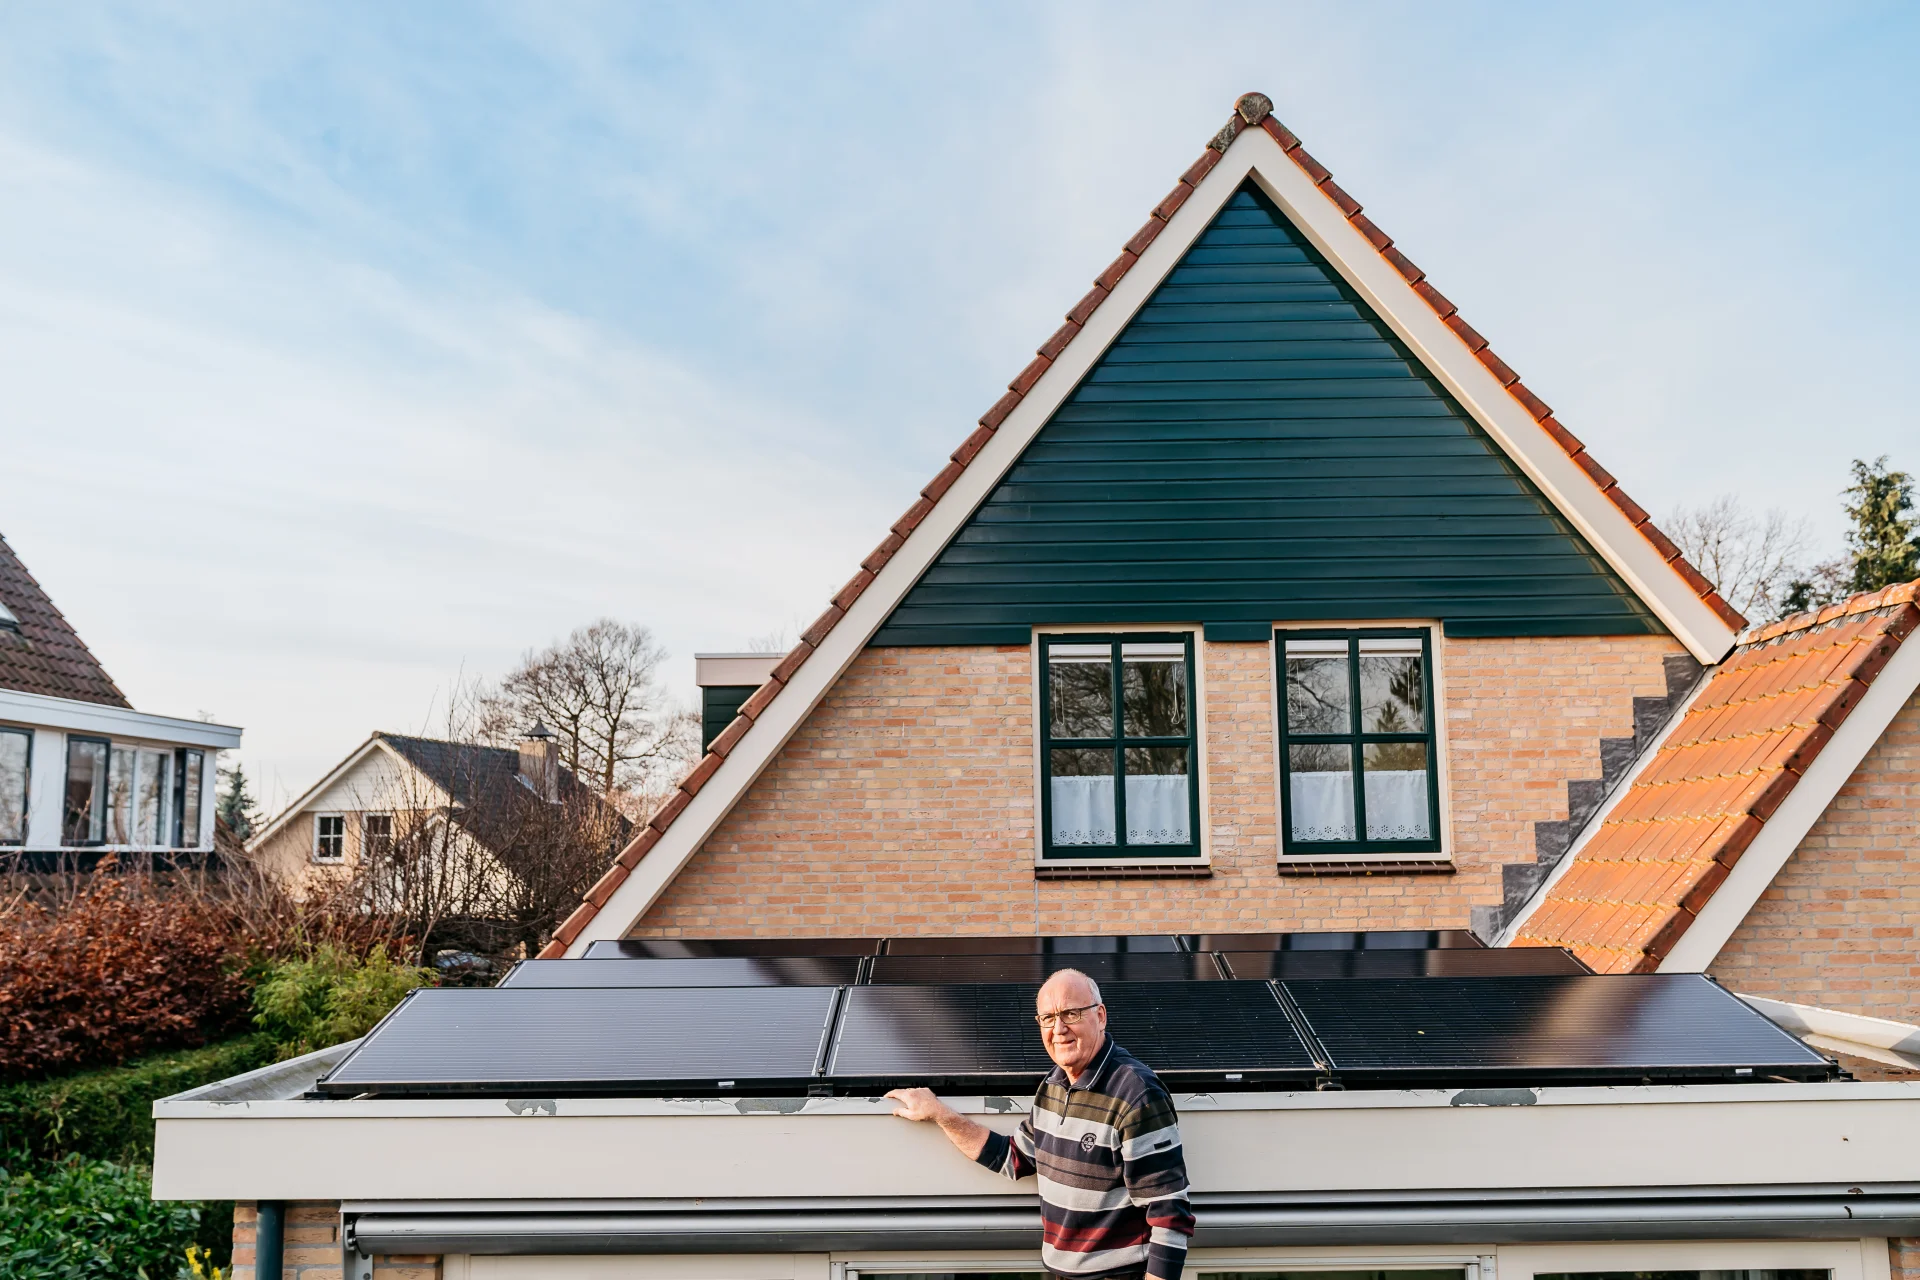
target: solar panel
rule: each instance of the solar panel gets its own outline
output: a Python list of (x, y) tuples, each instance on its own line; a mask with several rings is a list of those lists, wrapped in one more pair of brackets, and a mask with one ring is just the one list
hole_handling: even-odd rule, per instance
[(1234, 979), (1286, 979), (1484, 976), (1542, 974), (1584, 974), (1590, 971), (1570, 953), (1560, 948), (1532, 948), (1350, 951), (1318, 950), (1238, 951), (1218, 953)]
[(600, 940), (590, 943), (584, 958), (595, 959), (654, 959), (744, 957), (868, 956), (877, 954), (882, 944), (881, 939), (787, 938), (734, 939), (675, 939)]
[[(1032, 1016), (1035, 987), (1029, 983), (931, 986), (870, 986), (848, 988), (827, 1072), (845, 1090), (919, 1084), (940, 1088), (1030, 1089), (1051, 1067)], [(1113, 1037), (1173, 1085), (1307, 1084), (1317, 1067), (1268, 984), (1245, 982), (1168, 983), (1120, 981), (1103, 988)]]
[(1000, 936), (936, 937), (920, 936), (891, 938), (885, 941), (881, 954), (889, 956), (954, 955), (1068, 955), (1076, 956), (1141, 953), (1176, 953), (1183, 950), (1182, 940), (1173, 935), (1074, 935), (1052, 936), (1006, 935)]
[(877, 984), (984, 983), (1020, 983), (1038, 987), (1051, 973), (1070, 968), (1081, 970), (1102, 984), (1117, 981), (1214, 981), (1223, 977), (1211, 956), (1169, 952), (1163, 953), (1143, 952), (1110, 954), (946, 955), (883, 955), (873, 960), (868, 981)]
[(728, 957), (691, 959), (625, 959), (531, 960), (518, 963), (498, 986), (505, 988), (589, 987), (834, 986), (857, 982), (862, 958), (833, 956), (756, 958)]
[(1441, 930), (1340, 931), (1295, 933), (1223, 933), (1195, 935), (1189, 939), (1189, 948), (1196, 951), (1322, 951), (1484, 949), (1484, 944), (1468, 930)]
[(690, 1092), (734, 1092), (804, 1083), (814, 1070), (838, 989), (818, 987), (748, 987), (740, 988), (440, 988), (415, 991), (316, 1087), (326, 1094), (351, 1096), (363, 1093), (529, 1093), (545, 1096), (670, 1088)]
[(1286, 981), (1282, 988), (1297, 1005), (1342, 1084), (1407, 1086), (1423, 1082), (1454, 1084), (1502, 1079), (1535, 1083), (1638, 1080), (1825, 1079), (1831, 1071), (1822, 1058), (1718, 985), (1697, 973)]

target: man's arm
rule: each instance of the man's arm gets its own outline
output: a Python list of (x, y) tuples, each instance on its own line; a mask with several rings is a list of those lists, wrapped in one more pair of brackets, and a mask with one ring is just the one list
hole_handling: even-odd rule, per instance
[(918, 1122), (934, 1121), (956, 1148), (970, 1159), (978, 1160), (991, 1139), (996, 1136), (991, 1130), (960, 1114), (942, 1101), (930, 1090), (923, 1088), (894, 1089), (884, 1096), (896, 1102), (895, 1116)]
[(1121, 1124), (1123, 1174), (1131, 1202), (1145, 1208), (1150, 1234), (1147, 1264), (1148, 1280), (1180, 1280), (1195, 1221), (1189, 1202), (1183, 1149), (1172, 1101), (1163, 1093), (1154, 1093), (1141, 1105), (1132, 1109)]

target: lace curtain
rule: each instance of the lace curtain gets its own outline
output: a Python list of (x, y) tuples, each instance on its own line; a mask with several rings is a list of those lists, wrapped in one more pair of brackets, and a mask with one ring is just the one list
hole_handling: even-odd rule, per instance
[[(1290, 830), (1295, 841), (1349, 841), (1356, 838), (1352, 780), (1350, 772), (1294, 772), (1290, 774)], [(1431, 838), (1426, 770), (1366, 771), (1367, 840), (1410, 840)]]
[[(1125, 794), (1128, 827), (1127, 844), (1134, 845), (1191, 844), (1190, 830), (1189, 779), (1186, 775), (1128, 775)], [(1051, 779), (1051, 835), (1054, 845), (1111, 845), (1116, 843), (1114, 827), (1114, 779), (1110, 776), (1070, 776)]]

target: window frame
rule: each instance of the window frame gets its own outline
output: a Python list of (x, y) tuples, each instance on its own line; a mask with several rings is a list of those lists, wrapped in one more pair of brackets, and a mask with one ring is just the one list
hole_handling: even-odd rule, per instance
[[(1162, 863), (1183, 866), (1206, 864), (1203, 782), (1203, 740), (1196, 635), (1192, 629), (1100, 630), (1078, 631), (1059, 630), (1036, 632), (1036, 702), (1039, 865), (1076, 867), (1105, 863), (1133, 867)], [(1125, 752), (1129, 747), (1184, 746), (1188, 751), (1188, 809), (1190, 840), (1184, 844), (1129, 845), (1125, 841)], [(1099, 749), (1111, 745), (1115, 755), (1115, 843), (1111, 845), (1055, 845), (1052, 835), (1052, 751), (1056, 749)], [(1180, 643), (1184, 650), (1188, 729), (1184, 737), (1129, 737), (1125, 731), (1121, 673), (1124, 644), (1165, 644)], [(1108, 644), (1115, 732), (1107, 739), (1052, 738), (1050, 649), (1057, 645)]]
[[(204, 829), (204, 800), (207, 752), (202, 748), (176, 748), (174, 762), (173, 809), (170, 822), (172, 848), (188, 850), (201, 849), (201, 834)], [(190, 793), (187, 781), (187, 764), (190, 757), (197, 761), (196, 778)], [(193, 810), (196, 825), (190, 833), (186, 828), (186, 812), (190, 804)]]
[[(313, 817), (311, 861), (316, 865), (337, 866), (346, 864), (346, 838), (347, 822), (345, 813), (315, 813)], [(322, 844), (325, 837), (322, 831), (322, 824), (329, 821), (338, 823), (339, 827), (335, 837), (338, 841), (339, 856), (327, 857), (322, 855)]]
[(23, 848), (27, 845), (32, 825), (31, 798), (36, 736), (35, 730), (29, 727), (12, 725), (0, 725), (0, 736), (19, 736), (25, 740), (25, 765), (23, 770), (19, 798), (21, 821), (20, 839), (16, 842), (0, 838), (0, 847), (11, 848)]
[[(65, 736), (65, 769), (62, 776), (61, 801), (61, 845), (70, 848), (97, 848), (105, 846), (109, 819), (111, 758), (114, 743), (109, 737), (70, 733)], [(97, 822), (99, 837), (75, 837), (72, 833), (74, 811), (71, 805), (71, 791), (73, 754), (76, 744), (96, 745), (102, 748), (93, 801), (97, 803), (89, 829)]]
[[(1439, 702), (1433, 627), (1419, 625), (1359, 625), (1275, 629), (1273, 666), (1276, 695), (1280, 859), (1283, 864), (1313, 860), (1404, 859), (1428, 860), (1446, 857)], [(1364, 748), (1370, 743), (1425, 742), (1427, 753), (1429, 838), (1409, 841), (1370, 840), (1365, 837)], [(1426, 727), (1423, 734), (1368, 734), (1361, 730), (1362, 703), (1359, 686), (1359, 644), (1362, 639), (1412, 639), (1420, 639)], [(1356, 839), (1339, 841), (1299, 841), (1292, 836), (1291, 746), (1295, 744), (1347, 745), (1351, 753)], [(1290, 640), (1344, 640), (1348, 643), (1349, 732), (1344, 734), (1294, 734), (1289, 727), (1286, 644)]]
[(371, 827), (377, 822), (386, 823), (386, 831), (378, 837), (385, 842), (379, 851), (386, 860), (391, 858), (395, 845), (394, 815), (389, 812), (366, 812), (361, 815), (360, 835), (361, 843), (361, 858), (370, 865), (375, 861), (375, 835)]

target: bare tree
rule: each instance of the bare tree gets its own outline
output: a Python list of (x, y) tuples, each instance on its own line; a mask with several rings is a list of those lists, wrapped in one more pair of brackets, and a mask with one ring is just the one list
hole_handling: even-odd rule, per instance
[(558, 735), (562, 764), (609, 799), (624, 791), (648, 792), (659, 788), (662, 777), (676, 781), (693, 760), (687, 746), (692, 713), (675, 705), (658, 680), (659, 669), (667, 656), (646, 627), (604, 618), (572, 632), (565, 640), (524, 655), (519, 665), (483, 697), (483, 736), (502, 745), (519, 738), (538, 720)]
[(1753, 622), (1765, 621), (1780, 616), (1792, 582), (1808, 573), (1805, 563), (1809, 536), (1805, 519), (1793, 519), (1777, 508), (1755, 517), (1735, 496), (1725, 493), (1700, 506), (1675, 508), (1664, 523), (1665, 530), (1693, 565), (1715, 584), (1724, 598)]

